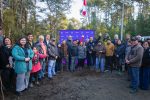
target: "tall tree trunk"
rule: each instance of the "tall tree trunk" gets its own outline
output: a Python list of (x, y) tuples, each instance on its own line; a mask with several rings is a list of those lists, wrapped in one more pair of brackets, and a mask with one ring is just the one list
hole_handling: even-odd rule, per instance
[[(35, 10), (33, 14), (34, 21), (33, 28), (33, 32), (35, 32), (36, 28), (36, 8), (34, 8)], [(36, 0), (33, 1), (35, 6), (36, 6), (36, 2), (37, 4)]]
[(3, 0), (0, 0), (0, 31), (2, 29), (3, 23)]

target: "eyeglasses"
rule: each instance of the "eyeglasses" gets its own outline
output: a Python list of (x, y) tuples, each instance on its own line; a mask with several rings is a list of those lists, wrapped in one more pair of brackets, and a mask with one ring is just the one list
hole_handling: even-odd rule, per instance
[(27, 41), (23, 39), (21, 40), (19, 41)]

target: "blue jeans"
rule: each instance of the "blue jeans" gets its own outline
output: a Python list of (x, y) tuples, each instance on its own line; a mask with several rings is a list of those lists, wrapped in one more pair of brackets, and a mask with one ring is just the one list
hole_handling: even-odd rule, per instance
[(57, 60), (49, 60), (48, 65), (48, 77), (51, 78), (54, 76), (52, 75), (56, 75), (55, 69), (56, 61)]
[(104, 73), (105, 60), (105, 58), (103, 57), (96, 57), (96, 70), (100, 69), (102, 73), (103, 71)]
[(131, 68), (130, 72), (131, 70), (131, 86), (133, 90), (137, 90), (139, 85), (139, 76), (140, 68), (138, 67), (131, 67), (130, 70)]
[(39, 75), (38, 75), (41, 80), (42, 76), (43, 78), (46, 72), (46, 64), (45, 59), (44, 59), (40, 60), (40, 61), (42, 69), (40, 70)]
[(128, 67), (128, 80), (131, 80), (131, 67), (130, 66), (126, 66)]
[(149, 81), (150, 83), (150, 67), (142, 67), (140, 70), (140, 85), (141, 89), (148, 90), (150, 85)]
[(75, 71), (76, 61), (76, 57), (71, 57), (71, 62), (70, 71), (73, 72)]

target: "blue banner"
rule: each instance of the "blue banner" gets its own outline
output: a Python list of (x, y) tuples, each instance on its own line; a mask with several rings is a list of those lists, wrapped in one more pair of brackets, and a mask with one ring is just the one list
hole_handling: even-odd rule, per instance
[(81, 36), (84, 36), (84, 41), (90, 38), (90, 37), (94, 37), (95, 35), (95, 31), (93, 30), (61, 30), (59, 31), (60, 37), (60, 41), (58, 42), (62, 43), (62, 41), (67, 40), (68, 36), (72, 36), (72, 39), (75, 40), (79, 40), (83, 37)]

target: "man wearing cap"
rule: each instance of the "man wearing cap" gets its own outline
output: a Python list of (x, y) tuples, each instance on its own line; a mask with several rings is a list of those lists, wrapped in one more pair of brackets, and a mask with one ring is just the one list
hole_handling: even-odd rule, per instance
[(58, 57), (58, 49), (56, 45), (55, 38), (52, 38), (52, 40), (48, 45), (48, 57), (49, 55), (48, 60), (49, 60), (48, 63), (48, 78), (50, 79), (54, 78), (52, 77), (56, 75), (55, 69), (56, 61), (56, 60)]
[(132, 41), (132, 45), (131, 50), (126, 60), (126, 63), (129, 65), (131, 73), (131, 87), (130, 85), (131, 89), (130, 93), (136, 93), (138, 91), (139, 81), (139, 74), (142, 61), (143, 54), (144, 50), (142, 46), (140, 44), (139, 46), (138, 39), (135, 37), (134, 37), (130, 40)]

